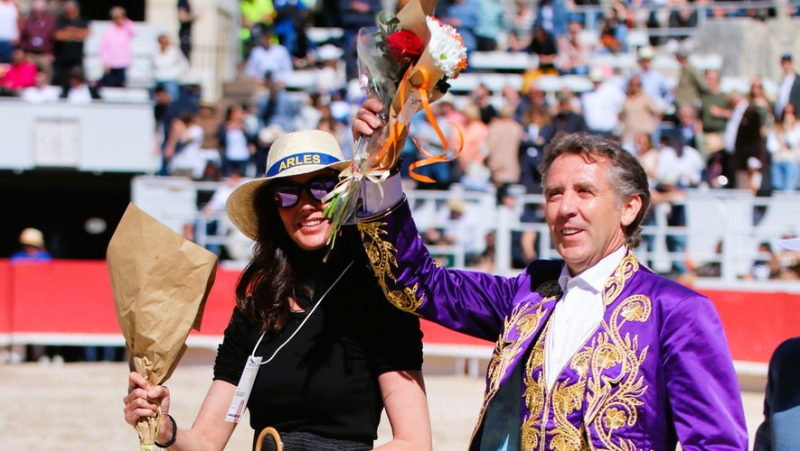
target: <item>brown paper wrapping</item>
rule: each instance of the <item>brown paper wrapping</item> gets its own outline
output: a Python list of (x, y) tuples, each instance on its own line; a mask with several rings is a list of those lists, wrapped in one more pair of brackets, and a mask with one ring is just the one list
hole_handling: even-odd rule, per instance
[[(145, 377), (152, 385), (163, 384), (171, 375), (186, 349), (185, 342), (191, 328), (199, 331), (204, 306), (215, 277), (217, 262), (216, 255), (187, 240), (130, 203), (108, 246), (107, 260), (118, 321), (126, 342), (130, 368)], [(155, 441), (155, 419), (140, 422), (137, 427), (143, 445)]]

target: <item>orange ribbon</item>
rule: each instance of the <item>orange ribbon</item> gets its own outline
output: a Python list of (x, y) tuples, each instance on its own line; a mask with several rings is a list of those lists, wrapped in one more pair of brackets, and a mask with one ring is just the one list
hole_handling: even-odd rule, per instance
[(437, 121), (430, 108), (427, 92), (428, 86), (430, 82), (429, 75), (425, 68), (419, 67), (418, 69), (423, 78), (423, 82), (419, 89), (422, 105), (429, 123), (434, 129), (442, 144), (443, 152), (439, 155), (434, 155), (426, 150), (413, 136), (412, 139), (415, 144), (426, 157), (411, 164), (409, 168), (409, 175), (416, 180), (425, 183), (435, 183), (434, 179), (414, 172), (418, 168), (434, 164), (448, 162), (454, 160), (460, 153), (463, 147), (463, 133), (456, 124), (449, 122), (456, 130), (459, 134), (460, 142), (459, 146), (452, 158), (447, 158), (447, 153), (449, 148), (449, 144), (447, 139), (439, 126)]

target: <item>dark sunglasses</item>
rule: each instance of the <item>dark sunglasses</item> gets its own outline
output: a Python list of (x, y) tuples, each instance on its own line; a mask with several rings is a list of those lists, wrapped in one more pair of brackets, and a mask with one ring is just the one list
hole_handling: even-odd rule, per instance
[(336, 178), (326, 177), (320, 177), (311, 180), (303, 184), (284, 183), (274, 186), (272, 189), (275, 195), (275, 199), (279, 207), (284, 208), (288, 208), (297, 204), (301, 196), (303, 190), (307, 191), (313, 199), (320, 201), (331, 192), (332, 192), (339, 182)]

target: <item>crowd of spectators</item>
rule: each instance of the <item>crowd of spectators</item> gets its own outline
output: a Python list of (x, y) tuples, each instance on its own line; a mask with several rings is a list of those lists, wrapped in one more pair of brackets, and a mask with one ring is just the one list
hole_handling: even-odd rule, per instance
[[(452, 162), (422, 167), (418, 172), (436, 179), (436, 184), (418, 184), (417, 189), (447, 189), (455, 183), (470, 191), (502, 191), (519, 184), (529, 193), (540, 193), (537, 165), (543, 149), (557, 133), (585, 131), (619, 140), (623, 147), (643, 158), (657, 203), (678, 200), (684, 190), (697, 187), (745, 189), (757, 194), (797, 190), (800, 179), (800, 126), (795, 115), (800, 102), (800, 81), (796, 80), (791, 53), (783, 56), (778, 90), (769, 97), (757, 76), (747, 92), (723, 92), (717, 70), (700, 70), (690, 63), (691, 40), (661, 48), (666, 38), (653, 35), (649, 45), (629, 49), (627, 35), (630, 29), (648, 27), (686, 28), (696, 26), (700, 16), (712, 19), (731, 16), (767, 17), (775, 11), (723, 9), (710, 2), (688, 7), (685, 0), (658, 2), (614, 0), (594, 9), (577, 7), (599, 5), (592, 1), (538, 0), (453, 0), (438, 2), (436, 14), (461, 32), (469, 51), (503, 51), (536, 54), (537, 65), (525, 71), (521, 90), (506, 86), (495, 92), (483, 84), (467, 95), (449, 95), (433, 106), (433, 113), (452, 145), (445, 150), (425, 114), (414, 117), (411, 130), (418, 140), (405, 142), (403, 174), (408, 178), (408, 164), (422, 156), (417, 143), (434, 152), (460, 153)], [(360, 27), (371, 25), (382, 4), (376, 0), (339, 0), (322, 2), (316, 15), (303, 0), (241, 0), (241, 78), (251, 81), (255, 94), (246, 102), (224, 99), (216, 104), (199, 102), (200, 95), (184, 85), (192, 53), (191, 29), (202, 13), (188, 0), (177, 1), (179, 25), (177, 40), (161, 34), (153, 60), (156, 141), (163, 158), (159, 173), (215, 182), (231, 175), (257, 177), (263, 172), (270, 145), (281, 133), (316, 128), (333, 132), (347, 153), (353, 151), (349, 122), (363, 96), (357, 86), (354, 41)], [(83, 70), (84, 42), (89, 34), (89, 22), (81, 17), (78, 3), (68, 0), (49, 5), (45, 0), (33, 0), (24, 15), (12, 0), (0, 0), (0, 64), (0, 89), (4, 95), (14, 95), (31, 102), (51, 102), (60, 98), (79, 103), (92, 102), (101, 87), (124, 87), (133, 58), (131, 41), (137, 30), (121, 7), (113, 7), (98, 48), (104, 75), (98, 80), (86, 80)], [(544, 75), (581, 75), (591, 80), (591, 89), (581, 92), (544, 90), (540, 83)], [(631, 52), (636, 55), (637, 67), (626, 71), (591, 63), (596, 54)], [(656, 56), (673, 57), (681, 69), (674, 84), (651, 64)], [(298, 70), (316, 73), (316, 88), (301, 93), (287, 89)], [(308, 36), (309, 26), (340, 27), (343, 36), (315, 43)], [(686, 225), (685, 211), (677, 204), (668, 215), (669, 226)], [(685, 240), (673, 236), (667, 247), (678, 254), (685, 249)], [(535, 208), (526, 208), (523, 221), (537, 221)], [(691, 268), (677, 261), (673, 268), (679, 274), (691, 272)], [(534, 257), (528, 249), (519, 264)], [(676, 33), (671, 39), (681, 40), (686, 33)]]

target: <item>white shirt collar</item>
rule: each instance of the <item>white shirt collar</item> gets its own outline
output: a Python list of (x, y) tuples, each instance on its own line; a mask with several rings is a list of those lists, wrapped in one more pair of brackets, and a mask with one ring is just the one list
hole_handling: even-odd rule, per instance
[(602, 259), (595, 265), (587, 269), (577, 276), (572, 277), (566, 264), (563, 267), (558, 280), (560, 286), (563, 293), (566, 293), (570, 281), (574, 278), (578, 284), (590, 289), (596, 294), (601, 292), (605, 284), (606, 279), (613, 274), (617, 267), (624, 257), (627, 251), (627, 247), (623, 245), (615, 251)]

